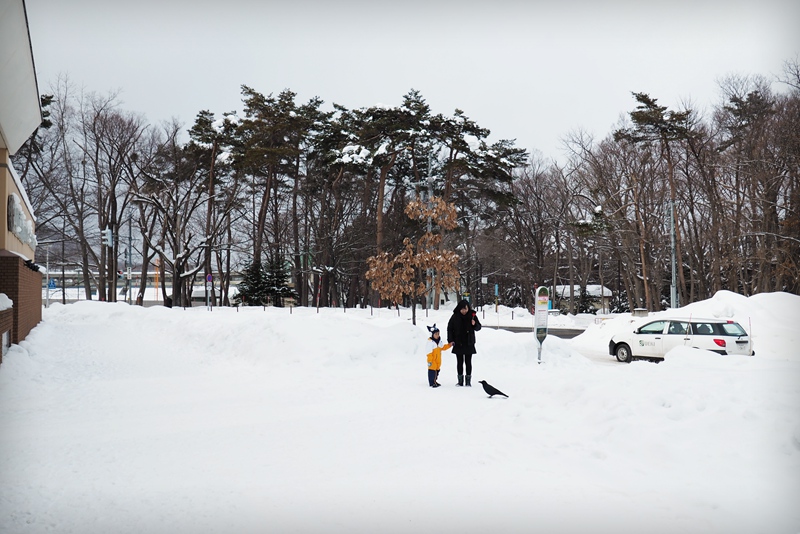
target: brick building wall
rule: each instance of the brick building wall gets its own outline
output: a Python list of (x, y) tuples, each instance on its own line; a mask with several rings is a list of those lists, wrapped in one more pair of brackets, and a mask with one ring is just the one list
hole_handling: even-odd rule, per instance
[(18, 343), (25, 338), (32, 329), (42, 320), (42, 274), (27, 267), (22, 259), (16, 256), (1, 256), (0, 261), (0, 293), (5, 293), (13, 302), (12, 314), (13, 318), (13, 325), (11, 331), (11, 343)]
[[(10, 335), (13, 328), (14, 321), (13, 320), (13, 310), (14, 309), (11, 308), (0, 311), (0, 337), (7, 332), (9, 333), (9, 343), (10, 341)], [(3, 355), (7, 347), (4, 344), (0, 352), (0, 364), (2, 363)]]

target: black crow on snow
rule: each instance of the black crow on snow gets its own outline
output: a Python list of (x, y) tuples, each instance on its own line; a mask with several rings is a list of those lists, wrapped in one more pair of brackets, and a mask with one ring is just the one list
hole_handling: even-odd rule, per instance
[(478, 382), (481, 383), (485, 392), (489, 395), (490, 399), (494, 395), (502, 395), (508, 398), (508, 395), (505, 394), (491, 385), (484, 380)]

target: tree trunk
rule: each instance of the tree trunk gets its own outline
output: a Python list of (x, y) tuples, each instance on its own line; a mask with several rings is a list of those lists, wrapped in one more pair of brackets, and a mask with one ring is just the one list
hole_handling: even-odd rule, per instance
[[(206, 217), (205, 234), (206, 244), (204, 254), (204, 268), (206, 277), (212, 273), (212, 245), (213, 241), (212, 236), (212, 219), (214, 208), (215, 187), (214, 180), (214, 167), (218, 145), (216, 138), (212, 145), (208, 184), (207, 190), (208, 194), (207, 212)], [(216, 295), (212, 283), (211, 287), (210, 302), (212, 306), (217, 306)], [(208, 291), (208, 284), (205, 282), (206, 291)]]
[(268, 173), (267, 182), (264, 187), (258, 214), (254, 238), (253, 255), (254, 261), (260, 262), (263, 250), (263, 239), (266, 223), (266, 218), (269, 206), (274, 170), (270, 167)]
[(632, 175), (634, 182), (634, 187), (633, 191), (634, 197), (634, 208), (636, 216), (636, 221), (639, 237), (638, 241), (639, 255), (642, 267), (642, 273), (644, 293), (644, 307), (652, 311), (650, 291), (650, 287), (647, 268), (647, 258), (645, 248), (646, 231), (641, 214), (640, 198), (637, 190), (639, 183), (636, 176)]
[(668, 173), (670, 189), (671, 208), (673, 212), (674, 229), (676, 238), (676, 267), (678, 271), (679, 295), (681, 296), (679, 306), (686, 303), (687, 290), (682, 258), (682, 241), (679, 220), (677, 215), (676, 200), (677, 194), (674, 173), (674, 166), (671, 155), (671, 151), (669, 141), (663, 139), (666, 148), (666, 152), (668, 167)]
[(574, 252), (572, 244), (572, 238), (570, 233), (567, 233), (567, 252), (568, 256), (569, 278), (569, 314), (575, 315), (574, 283)]
[(377, 196), (376, 221), (376, 244), (377, 254), (381, 254), (384, 239), (383, 216), (384, 201), (386, 177), (389, 171), (393, 165), (397, 156), (398, 152), (394, 152), (388, 164), (381, 168), (378, 187)]

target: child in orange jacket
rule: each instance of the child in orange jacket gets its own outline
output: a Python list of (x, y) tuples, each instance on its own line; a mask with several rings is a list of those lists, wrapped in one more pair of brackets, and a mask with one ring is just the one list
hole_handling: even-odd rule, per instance
[(429, 386), (434, 388), (441, 387), (437, 380), (441, 365), (441, 355), (442, 351), (451, 348), (452, 344), (448, 343), (443, 346), (441, 344), (440, 332), (435, 324), (431, 327), (427, 327), (432, 336), (428, 339), (427, 348), (428, 376)]

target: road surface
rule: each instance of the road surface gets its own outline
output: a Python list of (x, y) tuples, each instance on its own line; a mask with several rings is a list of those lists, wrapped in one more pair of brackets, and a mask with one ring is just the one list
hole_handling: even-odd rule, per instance
[[(584, 332), (583, 329), (552, 328), (551, 328), (549, 328), (547, 333), (563, 339), (571, 339)], [(534, 330), (530, 327), (500, 326), (492, 326), (483, 324), (483, 327), (498, 329), (502, 329), (517, 333), (528, 333)]]

